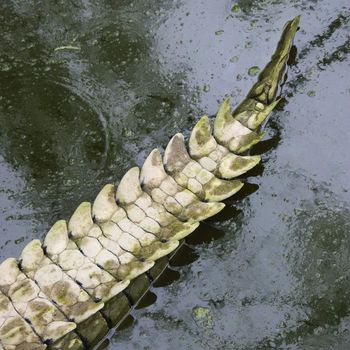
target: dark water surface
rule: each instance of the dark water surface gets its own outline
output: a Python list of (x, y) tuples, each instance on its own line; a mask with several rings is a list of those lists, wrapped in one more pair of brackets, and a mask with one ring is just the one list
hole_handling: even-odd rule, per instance
[(267, 128), (270, 140), (254, 152), (266, 151), (262, 164), (248, 179), (250, 196), (230, 199), (224, 213), (202, 226), (203, 240), (198, 233), (190, 242), (200, 257), (192, 264), (178, 268), (181, 278), (168, 287), (155, 289), (158, 300), (149, 307), (134, 312), (135, 324), (112, 337), (109, 349), (350, 349), (350, 194), (349, 189), (350, 151), (350, 0), (248, 0), (244, 1), (210, 0), (105, 1), (101, 0), (2, 0), (0, 6), (0, 259), (18, 256), (24, 245), (34, 238), (42, 238), (55, 220), (68, 217), (81, 201), (92, 200), (104, 184), (118, 180), (129, 167), (142, 164), (149, 151), (156, 146), (164, 146), (175, 132), (189, 133), (194, 123), (203, 113), (214, 114), (225, 95), (230, 95), (235, 104), (244, 96), (256, 77), (248, 74), (249, 68), (256, 66), (262, 68), (272, 54), (284, 23), (297, 14), (302, 14), (301, 30), (297, 33), (295, 54), (285, 88), (285, 101), (272, 116)]

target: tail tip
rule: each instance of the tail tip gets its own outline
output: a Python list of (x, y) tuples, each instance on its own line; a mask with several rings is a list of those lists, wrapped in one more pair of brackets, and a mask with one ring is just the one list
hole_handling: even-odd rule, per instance
[(290, 23), (293, 27), (297, 27), (298, 28), (300, 23), (301, 17), (301, 15), (298, 15), (294, 17), (290, 22)]

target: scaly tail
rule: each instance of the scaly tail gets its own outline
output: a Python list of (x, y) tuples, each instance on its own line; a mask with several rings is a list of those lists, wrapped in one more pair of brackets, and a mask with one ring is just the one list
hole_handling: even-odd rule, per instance
[(233, 179), (248, 171), (260, 162), (260, 156), (241, 155), (262, 139), (264, 134), (259, 131), (261, 125), (279, 101), (277, 97), (278, 89), (284, 74), (292, 42), (299, 23), (299, 16), (286, 24), (276, 51), (243, 102), (231, 113), (229, 99), (223, 102), (212, 126), (208, 117), (201, 118), (193, 129), (187, 150), (183, 134), (177, 134), (170, 140), (163, 157), (158, 149), (153, 150), (146, 160), (142, 168), (132, 168), (124, 176), (117, 187), (111, 184), (104, 187), (93, 203), (84, 202), (76, 210), (68, 222), (60, 220), (50, 229), (43, 243), (38, 240), (31, 241), (24, 249), (19, 260), (8, 259), (0, 265), (0, 350), (24, 350), (60, 349), (77, 350), (90, 349), (100, 342), (112, 328), (118, 326), (130, 311), (164, 270), (180, 245), (185, 243), (183, 239), (198, 227), (199, 222), (220, 212), (225, 206), (221, 201), (233, 195), (242, 188), (243, 182)]
[(294, 37), (299, 25), (300, 19), (299, 15), (287, 23), (283, 32), (280, 40), (270, 62), (266, 66), (259, 75), (258, 80), (253, 86), (249, 92), (245, 100), (234, 110), (233, 114), (234, 118), (238, 120), (244, 125), (253, 130), (256, 130), (262, 123), (279, 102), (279, 100), (276, 100), (278, 90), (284, 75), (290, 51)]

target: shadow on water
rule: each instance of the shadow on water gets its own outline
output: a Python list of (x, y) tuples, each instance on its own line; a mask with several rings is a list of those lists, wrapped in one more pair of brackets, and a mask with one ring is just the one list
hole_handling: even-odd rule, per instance
[(209, 223), (205, 222), (204, 222), (200, 224), (200, 225), (191, 235), (186, 238), (186, 243), (190, 244), (188, 245), (193, 245), (208, 244), (215, 240), (221, 239), (225, 234), (225, 232), (215, 227)]
[(176, 281), (180, 278), (180, 272), (179, 272), (168, 267), (160, 277), (153, 285), (154, 288), (158, 288), (165, 287), (170, 285)]

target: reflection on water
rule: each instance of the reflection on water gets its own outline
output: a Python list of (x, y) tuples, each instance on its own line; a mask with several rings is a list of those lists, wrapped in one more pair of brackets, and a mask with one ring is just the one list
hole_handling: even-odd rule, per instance
[[(350, 147), (347, 132), (350, 128), (349, 37), (349, 0), (325, 1), (282, 0), (250, 1), (169, 0), (136, 2), (100, 0), (60, 1), (25, 1), (7, 0), (0, 3), (0, 225), (0, 257), (17, 256), (29, 240), (42, 237), (53, 222), (59, 218), (67, 218), (82, 200), (92, 200), (104, 183), (115, 182), (131, 165), (141, 165), (148, 152), (156, 146), (164, 146), (175, 132), (181, 131), (188, 135), (194, 122), (202, 113), (215, 114), (219, 103), (226, 96), (231, 96), (234, 105), (246, 94), (254, 79), (246, 73), (253, 66), (262, 67), (271, 55), (284, 22), (302, 12), (302, 27), (297, 36), (287, 83), (284, 87), (285, 97), (268, 123), (266, 140), (254, 149), (254, 154), (263, 154), (263, 162), (244, 177), (248, 183), (242, 192), (228, 201), (226, 209), (214, 219), (208, 220), (187, 240), (188, 244), (158, 285), (143, 301), (144, 308), (137, 311), (110, 340), (109, 349), (172, 349), (180, 347), (188, 349), (347, 349), (350, 343), (349, 286), (349, 177), (350, 161), (345, 151)], [(198, 322), (192, 312), (203, 307), (211, 322)]]

